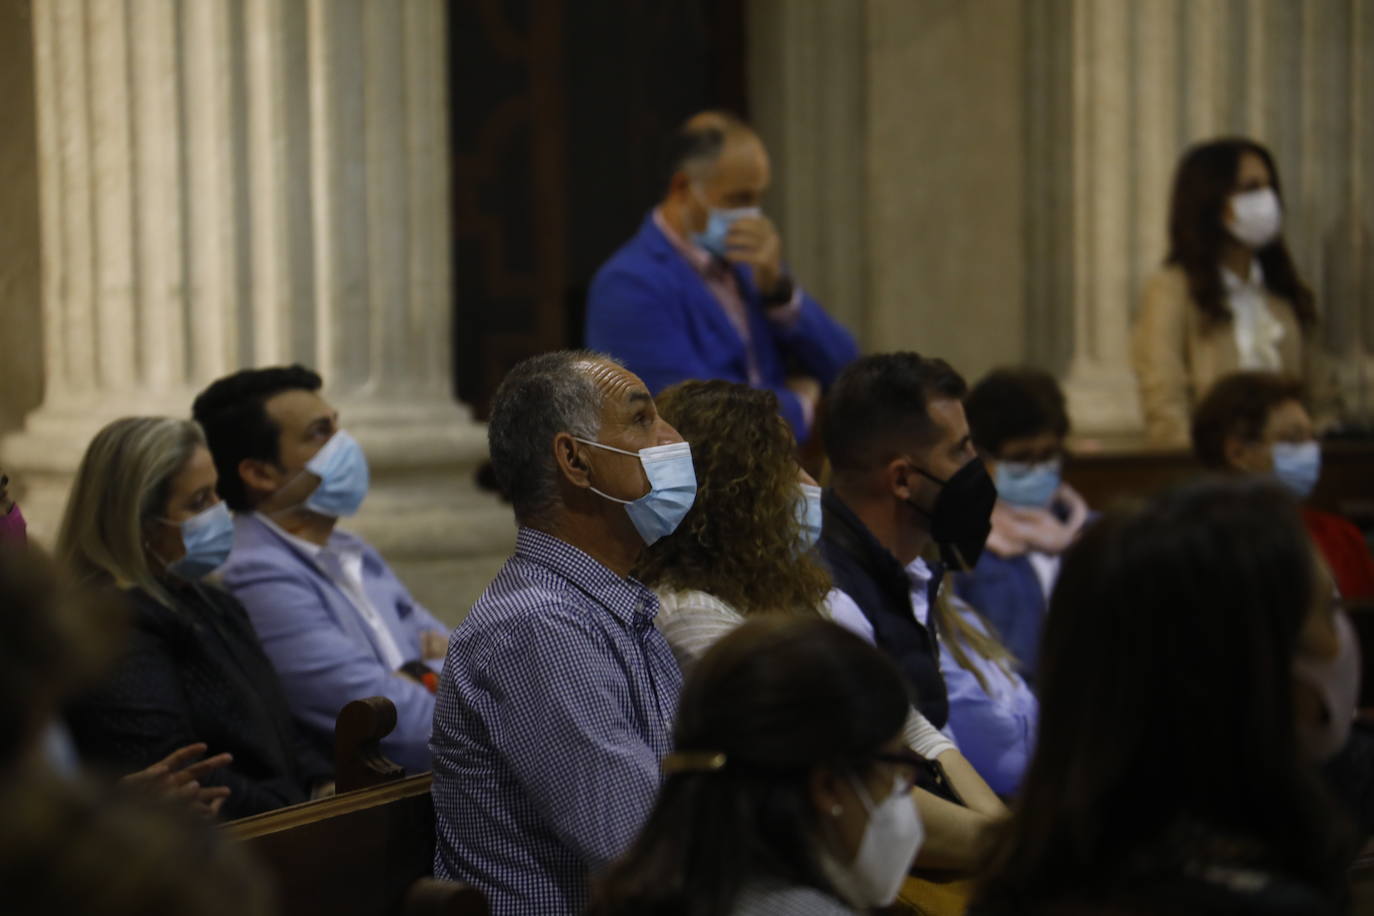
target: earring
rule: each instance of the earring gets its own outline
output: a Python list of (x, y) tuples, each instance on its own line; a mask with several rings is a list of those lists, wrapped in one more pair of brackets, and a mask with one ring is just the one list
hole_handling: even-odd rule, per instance
[(831, 806), (830, 812), (831, 816), (835, 817), (839, 817), (843, 812), (843, 807), (838, 803)]

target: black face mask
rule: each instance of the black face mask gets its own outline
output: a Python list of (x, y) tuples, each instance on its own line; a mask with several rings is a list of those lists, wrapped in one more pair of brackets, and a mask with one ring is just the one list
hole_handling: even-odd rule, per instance
[(963, 465), (949, 480), (941, 480), (917, 466), (916, 471), (942, 486), (931, 513), (912, 503), (913, 507), (929, 518), (931, 535), (940, 548), (942, 560), (948, 568), (958, 571), (972, 570), (980, 557), (991, 529), (991, 514), (997, 499), (997, 489), (981, 459), (976, 457)]

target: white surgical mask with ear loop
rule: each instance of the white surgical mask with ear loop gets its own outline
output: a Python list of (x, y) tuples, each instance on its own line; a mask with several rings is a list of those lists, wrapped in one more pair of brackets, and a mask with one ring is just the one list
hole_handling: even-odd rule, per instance
[(650, 486), (649, 492), (634, 500), (619, 499), (591, 486), (591, 491), (610, 501), (621, 504), (646, 545), (650, 545), (675, 531), (694, 503), (697, 487), (690, 445), (684, 442), (646, 448), (633, 452), (579, 437), (573, 437), (577, 442), (639, 459)]
[(901, 779), (894, 776), (892, 791), (881, 802), (874, 804), (860, 781), (851, 776), (851, 784), (868, 814), (868, 820), (854, 861), (846, 866), (831, 855), (823, 851), (820, 857), (821, 867), (837, 890), (854, 906), (863, 909), (888, 906), (895, 901), (911, 865), (924, 840), (924, 828), (912, 796)]
[(1226, 224), (1228, 230), (1235, 238), (1254, 250), (1265, 247), (1279, 235), (1281, 227), (1281, 205), (1274, 189), (1266, 187), (1231, 195), (1230, 202), (1232, 215)]

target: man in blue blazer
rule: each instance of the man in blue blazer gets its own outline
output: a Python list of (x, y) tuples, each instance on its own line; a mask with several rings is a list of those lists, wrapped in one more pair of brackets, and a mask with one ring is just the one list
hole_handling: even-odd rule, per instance
[(780, 236), (759, 207), (770, 182), (770, 162), (761, 140), (746, 124), (724, 112), (704, 112), (689, 119), (674, 135), (670, 159), (671, 175), (665, 197), (645, 218), (637, 234), (599, 269), (588, 294), (586, 346), (618, 358), (656, 392), (685, 379), (726, 379), (774, 391), (799, 441), (807, 439), (822, 391), (858, 353), (853, 337), (794, 282), (783, 265)]
[(218, 491), (236, 515), (233, 551), (220, 572), (225, 585), (244, 606), (265, 651), (275, 667), (294, 715), (330, 750), (340, 708), (353, 700), (380, 694), (394, 701), (398, 725), (381, 744), (385, 753), (413, 773), (430, 769), (429, 741), (435, 698), (427, 682), (446, 651), (447, 630), (412, 598), (378, 553), (359, 537), (335, 529), (340, 516), (353, 515), (365, 497), (369, 481), (367, 462), (355, 440), (338, 426), (338, 413), (319, 396), (320, 376), (301, 366), (246, 370), (215, 382), (197, 398), (192, 413), (204, 429), (219, 474)]

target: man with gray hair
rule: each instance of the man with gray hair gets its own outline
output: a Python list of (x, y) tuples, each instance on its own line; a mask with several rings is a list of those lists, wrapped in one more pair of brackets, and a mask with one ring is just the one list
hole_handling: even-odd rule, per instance
[(726, 112), (708, 111), (689, 118), (672, 136), (664, 198), (645, 218), (637, 234), (600, 268), (588, 292), (586, 345), (614, 355), (645, 380), (653, 393), (684, 379), (724, 379), (773, 390), (799, 442), (807, 438), (822, 391), (858, 353), (852, 336), (795, 283), (784, 267), (780, 235), (759, 207), (772, 176), (765, 145), (748, 125)]
[(689, 445), (658, 413), (645, 383), (613, 360), (591, 352), (565, 351), (533, 357), (511, 369), (495, 395), (488, 429), (492, 466), (519, 523), (516, 551), (450, 639), (437, 699), (431, 743), (437, 828), (435, 874), (472, 884), (485, 892), (493, 915), (581, 913), (587, 901), (588, 875), (625, 851), (650, 811), (660, 785), (659, 762), (669, 749), (681, 677), (670, 648), (653, 624), (659, 606), (655, 594), (628, 576), (643, 547), (674, 530), (694, 502), (696, 485)]

